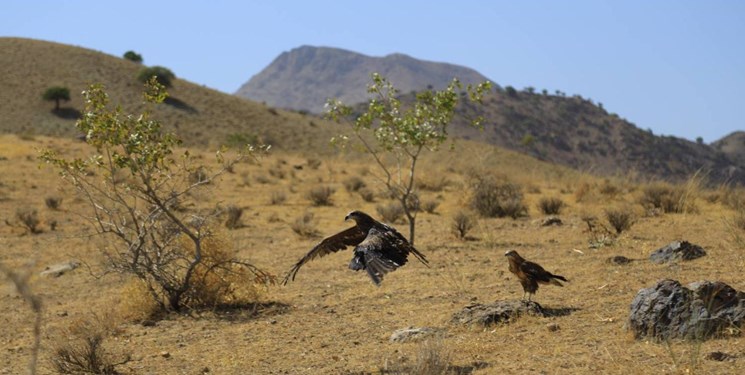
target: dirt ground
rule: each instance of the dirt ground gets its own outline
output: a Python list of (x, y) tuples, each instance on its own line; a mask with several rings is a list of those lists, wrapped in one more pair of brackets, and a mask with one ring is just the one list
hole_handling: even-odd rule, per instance
[[(701, 280), (718, 280), (745, 291), (745, 250), (737, 236), (744, 234), (730, 224), (736, 212), (710, 197), (718, 192), (697, 189), (687, 198), (696, 203), (697, 213), (649, 215), (637, 202), (641, 189), (630, 183), (565, 172), (537, 163), (518, 165), (503, 154), (481, 159), (466, 152), (448, 155), (461, 163), (430, 159), (420, 167), (421, 176), (450, 181), (442, 191), (422, 190), (421, 199), (440, 203), (435, 211), (418, 215), (416, 247), (429, 258), (431, 268), (414, 260), (387, 276), (379, 288), (364, 274), (347, 269), (351, 251), (336, 253), (306, 264), (288, 286), (272, 285), (262, 289), (259, 305), (225, 310), (191, 311), (143, 324), (116, 318), (127, 301), (127, 277), (110, 274), (99, 278), (100, 262), (97, 239), (86, 236), (85, 224), (77, 214), (86, 209), (50, 167), (39, 167), (36, 149), (49, 146), (71, 155), (84, 151), (86, 144), (41, 137), (0, 136), (0, 217), (9, 223), (0, 224), (0, 264), (28, 278), (28, 285), (43, 303), (38, 374), (51, 374), (56, 345), (67, 340), (66, 331), (82, 322), (104, 321), (112, 327), (103, 345), (113, 359), (132, 358), (116, 369), (123, 374), (377, 374), (409, 370), (428, 353), (448, 362), (457, 374), (639, 374), (682, 373), (739, 374), (745, 362), (745, 341), (737, 331), (728, 337), (699, 343), (635, 340), (625, 327), (631, 301), (638, 291), (668, 277), (685, 284)], [(228, 232), (240, 256), (281, 278), (320, 238), (303, 238), (293, 232), (290, 225), (306, 212), (312, 212), (319, 232), (325, 237), (352, 225), (342, 220), (349, 211), (359, 209), (378, 217), (375, 207), (388, 202), (382, 197), (370, 203), (344, 189), (344, 180), (375, 171), (362, 157), (348, 161), (342, 156), (322, 160), (318, 168), (310, 168), (307, 156), (272, 154), (259, 164), (241, 164), (211, 189), (209, 203), (244, 207), (243, 227)], [(567, 315), (548, 318), (524, 316), (512, 323), (488, 327), (462, 326), (451, 322), (452, 315), (471, 303), (521, 299), (523, 292), (516, 278), (508, 272), (504, 251), (512, 249), (571, 281), (562, 288), (542, 285), (534, 299), (545, 307), (568, 311)], [(479, 218), (467, 241), (456, 239), (452, 232), (453, 215), (467, 205), (468, 192), (464, 170), (466, 164), (500, 172), (523, 186), (529, 211), (527, 218)], [(21, 374), (27, 371), (33, 340), (34, 313), (7, 278), (0, 285), (0, 374)], [(608, 207), (628, 207), (636, 213), (634, 225), (605, 247), (591, 248), (584, 216), (601, 214)], [(652, 251), (675, 240), (686, 240), (704, 247), (709, 255), (697, 260), (666, 265), (653, 264), (646, 260)], [(543, 227), (537, 203), (543, 197), (559, 197), (568, 205), (559, 215), (564, 225)], [(395, 330), (408, 327), (435, 327), (443, 334), (426, 342), (396, 343), (388, 340)], [(42, 233), (32, 235), (13, 223), (17, 209), (30, 207), (39, 210)], [(304, 195), (309, 188), (325, 184), (336, 189), (331, 206), (313, 207)], [(57, 277), (40, 276), (47, 266), (78, 259), (88, 264)], [(618, 254), (640, 260), (624, 266), (608, 264), (605, 259)], [(735, 357), (722, 363), (704, 358), (717, 350)], [(47, 196), (62, 197), (60, 209), (52, 210), (43, 203)], [(282, 204), (271, 204), (272, 193), (283, 192), (287, 198)], [(619, 186), (614, 194), (601, 193), (609, 183)], [(408, 236), (406, 223), (394, 225)]]

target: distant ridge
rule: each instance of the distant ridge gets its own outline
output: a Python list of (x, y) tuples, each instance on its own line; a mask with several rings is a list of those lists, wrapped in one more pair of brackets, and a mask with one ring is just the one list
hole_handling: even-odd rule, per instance
[(242, 97), (265, 103), (270, 106), (318, 113), (322, 113), (327, 98), (337, 98), (348, 104), (358, 103), (366, 100), (366, 88), (370, 81), (370, 73), (377, 72), (394, 82), (396, 87), (402, 93), (425, 89), (429, 86), (436, 89), (443, 89), (456, 76), (463, 84), (484, 82), (487, 78), (473, 69), (451, 64), (426, 61), (413, 58), (404, 54), (396, 53), (381, 57), (372, 57), (338, 48), (302, 46), (281, 54), (268, 66), (240, 87), (235, 94)]

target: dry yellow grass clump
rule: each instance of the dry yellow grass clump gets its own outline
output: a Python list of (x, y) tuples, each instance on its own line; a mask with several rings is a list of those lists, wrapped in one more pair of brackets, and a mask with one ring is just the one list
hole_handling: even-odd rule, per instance
[[(745, 360), (745, 340), (738, 334), (701, 343), (636, 341), (624, 328), (630, 303), (637, 291), (667, 277), (686, 283), (704, 279), (722, 281), (744, 291), (745, 237), (737, 191), (726, 189), (711, 191), (694, 182), (683, 186), (682, 207), (696, 207), (676, 213), (641, 205), (646, 187), (621, 179), (600, 179), (478, 144), (458, 143), (455, 150), (425, 157), (419, 171), (423, 187), (419, 200), (438, 202), (430, 211), (418, 214), (416, 247), (430, 259), (430, 269), (415, 260), (389, 275), (377, 289), (364, 274), (347, 270), (351, 251), (333, 254), (306, 264), (290, 285), (244, 289), (240, 297), (255, 303), (193, 310), (151, 320), (147, 299), (130, 278), (103, 273), (100, 245), (79, 215), (87, 208), (48, 166), (39, 168), (35, 149), (50, 146), (64, 155), (85, 155), (86, 143), (49, 138), (0, 135), (0, 231), (0, 263), (21, 275), (28, 275), (27, 285), (42, 301), (41, 347), (38, 364), (39, 374), (53, 373), (66, 337), (100, 336), (101, 358), (116, 364), (115, 369), (122, 374), (274, 374), (463, 373), (484, 374), (516, 373), (581, 374), (739, 373)], [(240, 224), (224, 231), (230, 243), (215, 244), (221, 249), (234, 249), (240, 258), (280, 277), (322, 237), (353, 225), (342, 220), (350, 210), (359, 209), (379, 218), (376, 208), (388, 204), (368, 160), (355, 154), (321, 157), (282, 152), (268, 155), (261, 163), (241, 163), (200, 197), (201, 203), (242, 208)], [(564, 287), (542, 286), (534, 298), (545, 307), (567, 311), (566, 315), (549, 318), (523, 317), (510, 324), (482, 328), (451, 324), (452, 315), (470, 303), (521, 298), (523, 290), (508, 269), (504, 254), (507, 249), (517, 249), (521, 255), (570, 280)], [(24, 374), (32, 354), (34, 314), (12, 283), (3, 279), (0, 301), (0, 373)], [(478, 218), (469, 209), (474, 175), (487, 175), (520, 186), (528, 216), (515, 218)], [(658, 265), (645, 261), (650, 252), (674, 240), (687, 240), (705, 247), (709, 256), (672, 265)], [(439, 328), (441, 334), (426, 342), (396, 343), (387, 340), (393, 331), (411, 326)], [(541, 226), (547, 198), (564, 202), (559, 213), (563, 226)], [(78, 259), (83, 265), (58, 277), (39, 276), (46, 266)], [(631, 224), (618, 234), (607, 220), (609, 209), (630, 215)], [(18, 210), (36, 209), (38, 233), (33, 233), (18, 220)], [(470, 215), (474, 221), (462, 240), (453, 228), (457, 214)], [(331, 189), (328, 204), (314, 204), (307, 193), (318, 186)], [(617, 255), (643, 260), (620, 266), (609, 264), (605, 259)], [(242, 280), (205, 280), (206, 285), (230, 289)], [(721, 362), (704, 359), (714, 350), (730, 354), (736, 359)], [(592, 218), (611, 233), (588, 232), (588, 219)], [(311, 235), (297, 234), (292, 227), (300, 220)], [(44, 200), (50, 196), (60, 201), (50, 207)], [(193, 150), (209, 161), (209, 151)], [(82, 330), (89, 320), (97, 329)], [(406, 224), (395, 224), (405, 234)]]

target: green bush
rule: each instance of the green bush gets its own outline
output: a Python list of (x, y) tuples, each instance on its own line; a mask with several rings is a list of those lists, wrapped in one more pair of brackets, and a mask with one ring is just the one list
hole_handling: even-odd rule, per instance
[(152, 67), (143, 67), (139, 72), (137, 78), (140, 82), (145, 83), (149, 81), (152, 77), (156, 77), (157, 82), (162, 85), (166, 87), (172, 87), (172, 82), (176, 77), (174, 73), (170, 69), (160, 66), (154, 66)]
[(42, 98), (47, 101), (55, 101), (55, 109), (57, 112), (60, 108), (60, 100), (66, 101), (70, 101), (70, 92), (69, 88), (61, 86), (51, 86), (43, 93)]
[(132, 61), (139, 64), (143, 62), (143, 59), (141, 55), (135, 52), (130, 50), (130, 51), (125, 52), (123, 56), (124, 59)]

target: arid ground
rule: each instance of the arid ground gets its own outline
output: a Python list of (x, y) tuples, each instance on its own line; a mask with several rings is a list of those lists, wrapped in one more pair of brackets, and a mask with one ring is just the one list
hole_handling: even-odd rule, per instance
[[(388, 275), (380, 287), (375, 287), (366, 275), (346, 269), (352, 254), (347, 250), (307, 263), (289, 285), (259, 286), (256, 304), (226, 309), (194, 310), (144, 323), (127, 317), (140, 306), (131, 292), (131, 279), (118, 274), (102, 274), (101, 242), (93, 237), (80, 216), (88, 208), (50, 167), (39, 164), (38, 148), (51, 147), (67, 155), (85, 155), (88, 145), (74, 140), (2, 135), (0, 145), (0, 264), (28, 278), (27, 287), (43, 301), (38, 374), (55, 373), (52, 361), (58, 348), (82, 325), (100, 324), (109, 328), (103, 346), (113, 363), (131, 359), (115, 368), (122, 374), (351, 374), (408, 373), (424, 360), (448, 362), (452, 373), (495, 374), (672, 374), (682, 373), (737, 374), (745, 367), (745, 340), (736, 329), (728, 336), (700, 343), (635, 340), (625, 327), (631, 302), (637, 291), (667, 277), (685, 283), (701, 280), (718, 280), (745, 291), (743, 229), (737, 225), (738, 211), (724, 202), (732, 189), (706, 189), (695, 179), (680, 187), (693, 208), (680, 214), (649, 210), (638, 203), (644, 186), (625, 177), (603, 179), (542, 163), (524, 156), (467, 143), (458, 143), (455, 149), (428, 156), (419, 167), (421, 201), (437, 202), (433, 213), (419, 212), (415, 246), (431, 260), (429, 269), (415, 260)], [(357, 176), (379, 194), (383, 188), (375, 181), (376, 166), (364, 156), (351, 151), (330, 157), (271, 153), (258, 164), (242, 163), (211, 186), (200, 204), (236, 205), (244, 209), (241, 227), (226, 232), (241, 257), (280, 278), (321, 238), (301, 237), (291, 229), (293, 223), (309, 211), (320, 236), (333, 234), (352, 225), (342, 219), (355, 208), (377, 217), (376, 207), (390, 203), (381, 193), (371, 203), (344, 188), (345, 181)], [(469, 304), (518, 299), (524, 294), (516, 278), (508, 272), (504, 251), (511, 249), (570, 280), (563, 288), (542, 285), (534, 299), (544, 307), (567, 310), (568, 314), (549, 318), (523, 316), (511, 323), (487, 327), (452, 324), (451, 316)], [(465, 240), (458, 239), (452, 232), (453, 216), (470, 205), (469, 173), (496, 174), (522, 187), (529, 216), (516, 219), (479, 217)], [(25, 374), (32, 354), (34, 318), (32, 308), (6, 277), (0, 285), (0, 374)], [(617, 236), (593, 247), (584, 218), (594, 215), (603, 223), (609, 209), (626, 209), (633, 213), (633, 225)], [(675, 240), (686, 240), (704, 247), (709, 255), (692, 261), (661, 265), (648, 262), (649, 253)], [(442, 334), (425, 341), (405, 343), (388, 342), (394, 330), (409, 327), (436, 327)], [(564, 225), (540, 226), (545, 216), (537, 206), (543, 197), (557, 197), (567, 204), (559, 215)], [(308, 189), (325, 185), (335, 189), (330, 206), (313, 206), (306, 197)], [(41, 233), (32, 234), (16, 221), (17, 210), (37, 209)], [(40, 276), (45, 267), (74, 260), (82, 265), (58, 277)], [(617, 254), (639, 260), (626, 265), (610, 265), (606, 259)], [(704, 358), (717, 350), (735, 357), (721, 362)], [(57, 210), (44, 205), (47, 197), (62, 198)], [(213, 154), (207, 150), (193, 150), (208, 162)], [(406, 223), (393, 223), (403, 234), (409, 235)]]

